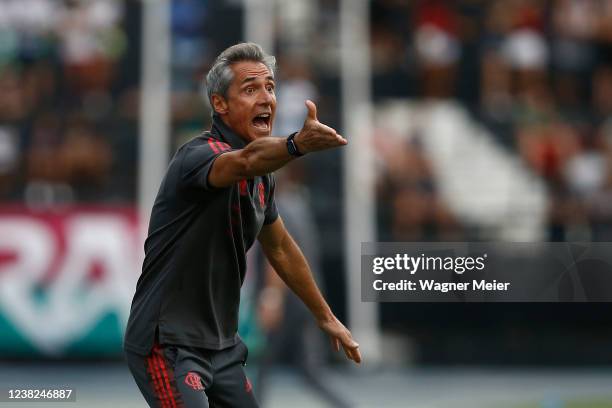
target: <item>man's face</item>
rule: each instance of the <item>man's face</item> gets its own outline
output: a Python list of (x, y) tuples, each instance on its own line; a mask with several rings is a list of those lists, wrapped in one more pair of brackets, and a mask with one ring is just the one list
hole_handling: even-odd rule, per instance
[(276, 108), (275, 85), (273, 75), (264, 64), (259, 62), (243, 61), (232, 65), (231, 68), (234, 74), (234, 78), (228, 89), (226, 100), (220, 97), (218, 104), (214, 103), (217, 112), (229, 127), (247, 142), (252, 141), (260, 137), (270, 136)]

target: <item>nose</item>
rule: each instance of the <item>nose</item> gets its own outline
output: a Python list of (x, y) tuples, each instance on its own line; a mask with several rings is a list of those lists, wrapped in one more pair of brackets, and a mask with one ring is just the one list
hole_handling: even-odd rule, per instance
[(274, 96), (266, 89), (264, 89), (260, 94), (259, 103), (262, 104), (266, 105), (270, 105), (272, 104), (274, 100)]

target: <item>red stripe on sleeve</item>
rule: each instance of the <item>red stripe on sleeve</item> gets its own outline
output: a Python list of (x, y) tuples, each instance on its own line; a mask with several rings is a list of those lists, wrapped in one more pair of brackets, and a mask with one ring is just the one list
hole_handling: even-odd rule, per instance
[(220, 149), (222, 151), (232, 150), (228, 144), (222, 142), (216, 141), (215, 141), (217, 145)]
[(215, 154), (216, 154), (220, 153), (217, 147), (216, 147), (214, 142), (213, 139), (208, 139), (208, 143), (209, 145), (212, 149)]

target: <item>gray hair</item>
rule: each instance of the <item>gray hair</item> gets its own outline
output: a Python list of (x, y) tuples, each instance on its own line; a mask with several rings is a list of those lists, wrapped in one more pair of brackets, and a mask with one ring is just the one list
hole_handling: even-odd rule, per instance
[(248, 61), (261, 62), (269, 69), (273, 76), (276, 68), (276, 60), (274, 56), (266, 54), (258, 44), (252, 43), (239, 43), (224, 50), (215, 60), (205, 79), (204, 85), (209, 102), (214, 112), (214, 108), (212, 104), (212, 94), (218, 94), (226, 98), (228, 89), (233, 79), (233, 72), (230, 65), (244, 61)]

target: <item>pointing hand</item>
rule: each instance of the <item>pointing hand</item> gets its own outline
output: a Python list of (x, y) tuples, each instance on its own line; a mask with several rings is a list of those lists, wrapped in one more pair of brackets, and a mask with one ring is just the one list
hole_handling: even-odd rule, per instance
[(303, 126), (294, 139), (300, 152), (305, 153), (324, 150), (348, 144), (348, 141), (336, 132), (336, 130), (318, 121), (317, 116), (317, 108), (313, 101), (307, 100), (305, 104), (308, 110), (307, 116)]

